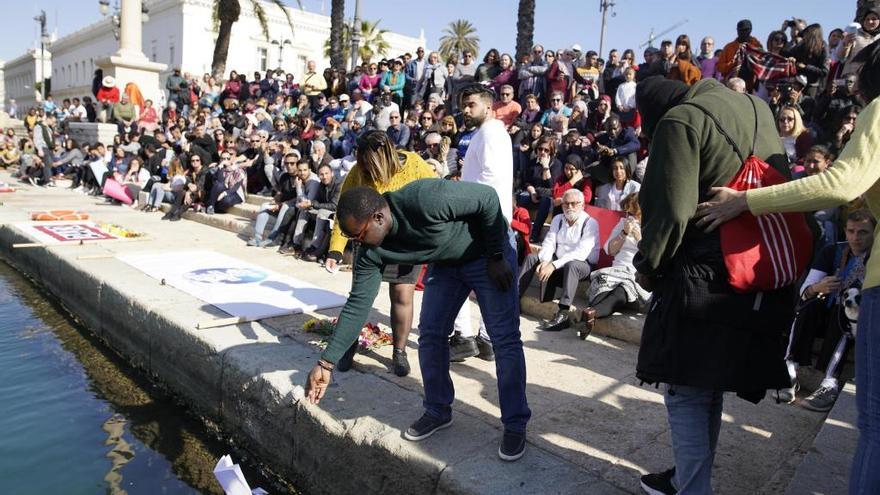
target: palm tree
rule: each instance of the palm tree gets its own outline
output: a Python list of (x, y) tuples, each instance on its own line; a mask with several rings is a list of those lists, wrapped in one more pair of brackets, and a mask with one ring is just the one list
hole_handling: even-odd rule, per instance
[[(360, 59), (365, 63), (369, 63), (375, 55), (382, 56), (386, 56), (391, 45), (383, 38), (388, 31), (378, 27), (380, 20), (373, 22), (366, 20), (362, 20), (359, 25), (360, 39), (358, 53)], [(342, 45), (341, 52), (343, 61), (349, 59), (351, 54), (351, 23), (344, 23), (342, 31)], [(324, 55), (330, 57), (331, 55), (331, 40), (327, 39), (324, 45)]]
[(439, 52), (444, 60), (453, 60), (457, 63), (463, 51), (471, 51), (476, 55), (479, 45), (479, 38), (476, 34), (476, 28), (468, 21), (461, 18), (450, 23), (443, 31), (443, 35), (440, 40)]
[(346, 60), (343, 49), (344, 11), (345, 0), (332, 0), (331, 7), (331, 23), (329, 43), (330, 47), (329, 55), (331, 67), (338, 69), (344, 69)]
[(533, 44), (534, 26), (535, 0), (520, 0), (518, 10), (516, 45), (516, 61), (519, 61), (524, 55), (528, 55)]
[[(213, 15), (215, 27), (218, 31), (212, 62), (212, 75), (216, 78), (222, 78), (224, 75), (231, 36), (232, 27), (239, 19), (241, 12), (241, 5), (240, 0), (215, 0)], [(250, 0), (250, 4), (259, 23), (264, 37), (268, 42), (269, 34), (266, 13), (259, 1), (255, 0)], [(294, 28), (292, 19), (282, 0), (271, 0), (275, 5), (281, 8), (293, 33)], [(297, 0), (298, 6), (302, 9), (302, 0)]]

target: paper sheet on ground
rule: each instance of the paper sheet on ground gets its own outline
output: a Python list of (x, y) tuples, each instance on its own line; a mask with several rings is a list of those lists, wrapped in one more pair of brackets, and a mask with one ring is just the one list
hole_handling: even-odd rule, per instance
[(265, 495), (268, 493), (261, 488), (251, 490), (238, 464), (234, 464), (230, 455), (225, 455), (218, 460), (213, 473), (226, 494), (227, 495)]
[(178, 252), (140, 254), (136, 253), (117, 255), (118, 259), (157, 279), (164, 279), (165, 283), (213, 305), (235, 317), (258, 319), (287, 314), (298, 313), (342, 306), (347, 299), (343, 296), (297, 279), (221, 254), (210, 251), (182, 251)]
[(118, 240), (119, 237), (104, 231), (94, 222), (77, 220), (75, 221), (36, 221), (15, 223), (14, 226), (20, 231), (37, 242), (48, 244), (62, 244), (62, 243)]

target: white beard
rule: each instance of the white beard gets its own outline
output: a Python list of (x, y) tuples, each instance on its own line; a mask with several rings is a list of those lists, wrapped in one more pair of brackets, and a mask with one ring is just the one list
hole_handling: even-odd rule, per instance
[(572, 223), (576, 222), (579, 216), (580, 211), (576, 210), (565, 210), (563, 214), (564, 214), (565, 219), (570, 223)]

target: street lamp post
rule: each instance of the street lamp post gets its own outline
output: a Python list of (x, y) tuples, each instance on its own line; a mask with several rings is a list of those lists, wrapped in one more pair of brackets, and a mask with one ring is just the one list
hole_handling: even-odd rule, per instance
[(285, 46), (292, 46), (292, 42), (288, 39), (284, 39), (283, 41), (279, 40), (272, 40), (271, 44), (278, 47), (278, 68), (283, 68), (283, 50)]
[(46, 28), (46, 24), (47, 20), (45, 11), (41, 9), (41, 14), (33, 19), (40, 24), (40, 62), (41, 96), (43, 101), (45, 101), (46, 95), (45, 57), (45, 48), (49, 41), (49, 37)]
[(355, 0), (355, 12), (351, 32), (351, 72), (354, 72), (357, 65), (358, 54), (359, 50), (360, 36), (359, 23), (360, 25), (360, 0)]
[[(600, 41), (600, 45), (599, 56), (602, 57), (604, 53), (604, 41), (606, 26), (606, 18), (609, 10), (613, 8), (615, 4), (614, 0), (600, 0), (600, 9), (602, 16), (601, 20)], [(616, 14), (612, 13), (612, 17)]]

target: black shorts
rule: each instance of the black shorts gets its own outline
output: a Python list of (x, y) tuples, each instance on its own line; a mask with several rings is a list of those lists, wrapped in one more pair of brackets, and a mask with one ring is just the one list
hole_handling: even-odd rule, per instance
[(385, 266), (382, 277), (382, 281), (392, 284), (406, 284), (415, 285), (422, 270), (423, 265), (391, 264)]

